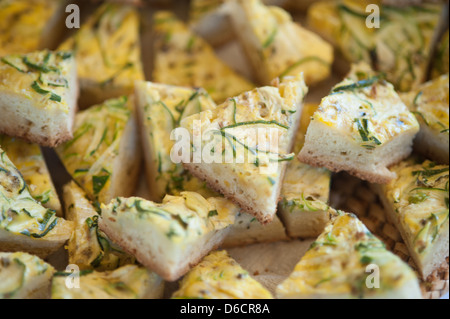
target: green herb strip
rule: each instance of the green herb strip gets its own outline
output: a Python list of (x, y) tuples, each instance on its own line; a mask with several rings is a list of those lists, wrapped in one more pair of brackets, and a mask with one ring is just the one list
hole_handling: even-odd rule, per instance
[(299, 60), (290, 66), (284, 71), (281, 73), (279, 77), (282, 78), (286, 76), (292, 72), (290, 71), (292, 71), (301, 65), (305, 63), (311, 62), (313, 61), (318, 62), (322, 64), (327, 67), (330, 65), (329, 63), (322, 59), (318, 57), (314, 56), (309, 56)]
[(57, 102), (61, 102), (61, 96), (58, 95), (50, 91), (42, 89), (36, 81), (34, 81), (31, 86), (36, 92), (43, 95), (50, 94), (50, 100), (56, 101)]
[(380, 81), (381, 77), (379, 76), (374, 76), (372, 77), (367, 79), (361, 80), (351, 84), (345, 85), (340, 86), (333, 88), (331, 92), (334, 93), (343, 91), (360, 89), (365, 88), (371, 86), (379, 81)]
[(274, 120), (268, 121), (260, 120), (258, 120), (256, 121), (241, 122), (237, 123), (221, 128), (221, 130), (223, 130), (237, 127), (241, 126), (254, 125), (264, 124), (262, 125), (276, 125), (280, 127), (285, 129), (289, 129), (289, 127)]

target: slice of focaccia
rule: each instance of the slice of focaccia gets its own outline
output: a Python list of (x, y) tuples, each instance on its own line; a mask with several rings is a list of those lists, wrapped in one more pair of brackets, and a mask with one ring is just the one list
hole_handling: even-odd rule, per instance
[(304, 146), (299, 154), (300, 161), (315, 166), (324, 167), (336, 172), (343, 170), (362, 179), (377, 183), (386, 183), (394, 178), (395, 174), (389, 171), (388, 167), (398, 162), (406, 157), (411, 153), (413, 140), (419, 129), (419, 125), (416, 119), (401, 100), (391, 84), (387, 82), (379, 75), (374, 74), (366, 64), (361, 63), (353, 66), (349, 75), (341, 82), (334, 87), (329, 95), (322, 99), (319, 109), (315, 112), (307, 131)]
[(75, 60), (71, 53), (63, 52), (40, 51), (22, 55), (18, 54), (8, 55), (0, 58), (0, 111), (3, 119), (0, 123), (0, 133), (23, 138), (31, 142), (46, 146), (53, 147), (72, 138), (73, 117), (77, 106), (78, 86)]
[[(203, 89), (195, 89), (145, 82), (136, 82), (136, 102), (139, 115), (142, 137), (143, 149), (145, 150), (147, 179), (150, 191), (150, 199), (159, 203), (165, 195), (179, 195), (181, 191), (191, 191), (199, 193), (206, 198), (219, 195), (208, 188), (204, 182), (193, 176), (179, 164), (174, 163), (171, 157), (171, 151), (176, 142), (170, 138), (174, 128), (178, 127), (181, 120), (191, 115), (207, 110), (212, 110), (217, 106)], [(275, 241), (287, 239), (283, 226), (277, 217), (268, 226), (261, 226), (253, 216), (240, 212), (225, 239), (223, 247), (236, 246), (265, 241)]]
[(407, 246), (410, 253), (425, 280), (435, 269), (439, 268), (449, 254), (449, 183), (449, 165), (437, 165), (429, 161), (418, 163), (411, 159), (400, 163), (391, 169), (396, 172), (398, 177), (387, 185), (377, 187), (381, 198), (389, 217), (399, 230)]
[[(295, 157), (290, 152), (294, 135), (297, 130), (302, 108), (304, 95), (308, 92), (301, 74), (297, 77), (287, 77), (281, 81), (274, 81), (274, 86), (261, 87), (229, 99), (212, 111), (206, 111), (183, 120), (181, 126), (189, 131), (193, 145), (192, 157), (183, 156), (182, 160), (186, 168), (195, 176), (206, 181), (211, 188), (221, 193), (238, 204), (246, 212), (254, 216), (263, 224), (271, 222), (276, 211), (282, 181), (287, 161), (291, 160)], [(190, 145), (183, 145), (190, 150)]]
[(20, 251), (33, 253), (41, 257), (45, 257), (55, 251), (65, 243), (70, 236), (73, 229), (72, 223), (57, 217), (54, 211), (43, 207), (32, 197), (22, 176), (18, 170), (9, 159), (5, 152), (0, 147), (0, 251)]
[[(310, 166), (301, 162), (295, 157), (287, 166), (286, 173), (282, 184), (281, 195), (282, 199), (278, 207), (278, 213), (286, 228), (287, 232), (290, 237), (299, 237), (303, 238), (316, 237), (321, 233), (328, 222), (330, 217), (327, 204), (329, 198), (331, 178), (331, 174), (327, 169)], [(303, 108), (300, 125), (296, 138), (293, 152), (298, 153), (303, 146), (306, 132), (312, 117), (318, 106), (315, 104), (306, 103)]]
[(271, 299), (273, 298), (269, 291), (258, 282), (250, 276), (248, 272), (241, 267), (234, 259), (230, 257), (225, 250), (212, 252), (208, 255), (183, 278), (180, 284), (180, 288), (172, 296), (172, 298), (195, 299), (193, 298), (206, 299)]
[(131, 6), (110, 3), (106, 3), (100, 7), (96, 11), (80, 29), (60, 46), (60, 50), (73, 50), (77, 61), (77, 69), (80, 82), (80, 107), (85, 108), (95, 104), (99, 104), (108, 99), (131, 94), (133, 90), (134, 80), (144, 80), (143, 66), (142, 68), (139, 34), (139, 16), (136, 10)]
[(75, 118), (74, 138), (68, 142), (58, 147), (57, 152), (66, 169), (76, 182), (81, 186), (91, 199), (102, 203), (106, 203), (116, 196), (129, 196), (134, 191), (141, 160), (136, 121), (134, 112), (133, 99), (124, 96), (116, 99), (107, 100), (103, 104), (97, 105), (78, 113)]
[(0, 252), (0, 299), (43, 299), (49, 297), (51, 279), (55, 270), (52, 266), (36, 256), (21, 252), (9, 253)]
[(449, 76), (448, 73), (422, 85), (415, 90), (402, 96), (402, 98), (405, 103), (415, 115), (420, 125), (420, 131), (415, 140), (414, 145), (416, 150), (429, 158), (441, 163), (449, 164)]
[(55, 43), (58, 39), (62, 30), (58, 30), (56, 27), (62, 17), (64, 1), (56, 0), (23, 0), (19, 1), (11, 0), (2, 0), (0, 3), (0, 57), (9, 54), (26, 53), (48, 48), (52, 48)]
[(98, 220), (99, 216), (91, 202), (87, 197), (83, 190), (73, 181), (63, 187), (64, 193), (65, 210), (67, 219), (74, 222), (74, 230), (69, 240), (67, 245), (69, 264), (76, 264), (81, 270), (90, 269), (94, 269), (98, 271), (109, 270), (113, 270), (126, 264), (134, 264), (135, 258), (122, 251), (118, 246), (111, 242), (103, 232), (98, 229)]
[(79, 271), (79, 287), (68, 287), (66, 283), (67, 277), (74, 274), (71, 272), (57, 272), (53, 278), (51, 292), (51, 299), (158, 299), (162, 298), (164, 289), (164, 283), (160, 277), (154, 273), (142, 267), (134, 265), (127, 265), (112, 271), (99, 272), (90, 270)]
[(389, 82), (393, 83), (396, 89), (402, 91), (410, 91), (425, 80), (433, 46), (433, 41), (439, 29), (439, 22), (443, 6), (439, 4), (420, 4), (413, 6), (400, 7), (378, 4), (380, 15), (379, 26), (367, 27), (366, 22), (373, 23), (373, 11), (366, 11), (367, 5), (372, 4), (367, 1), (342, 0), (338, 1), (321, 1), (313, 4), (308, 11), (308, 24), (311, 28), (333, 44), (342, 54), (346, 60), (352, 63), (363, 61), (369, 64), (377, 70), (385, 73)]
[(229, 97), (251, 89), (255, 86), (236, 73), (216, 56), (213, 49), (204, 40), (197, 36), (191, 31), (179, 19), (178, 21), (173, 13), (163, 11), (155, 14), (154, 19), (154, 26), (156, 37), (154, 51), (154, 60), (153, 81), (166, 84), (204, 88), (216, 102), (222, 102)]
[(153, 270), (166, 280), (174, 281), (183, 275), (213, 249), (221, 244), (223, 239), (227, 233), (227, 227), (234, 222), (237, 212), (237, 207), (225, 199), (218, 197), (205, 198), (195, 192), (182, 192), (180, 196), (166, 196), (161, 205), (139, 198), (117, 198), (108, 205), (102, 205), (102, 213), (99, 222), (100, 229), (104, 231), (109, 237), (126, 251), (136, 256), (137, 260), (146, 267)]
[(267, 7), (259, 0), (233, 0), (233, 10), (231, 15), (235, 31), (251, 63), (260, 84), (266, 85), (274, 78), (297, 74), (303, 71), (306, 85), (312, 85), (330, 76), (331, 65), (333, 61), (333, 50), (332, 46), (315, 34), (303, 28), (298, 24), (294, 23), (290, 14), (278, 7)]
[(54, 186), (43, 155), (39, 146), (35, 144), (30, 144), (20, 139), (9, 137), (5, 135), (0, 135), (0, 146), (8, 155), (10, 159), (21, 173), (27, 185), (32, 196), (45, 207), (54, 210), (58, 216), (62, 216), (62, 211), (60, 202)]
[(211, 196), (214, 192), (209, 192), (203, 182), (192, 176), (186, 171), (180, 163), (175, 163), (171, 157), (171, 151), (176, 141), (171, 139), (172, 131), (179, 126), (180, 121), (187, 117), (200, 112), (213, 109), (217, 106), (204, 89), (195, 89), (140, 81), (135, 84), (136, 107), (141, 131), (141, 139), (145, 157), (147, 180), (150, 192), (150, 199), (157, 202), (161, 201), (166, 194), (177, 195), (183, 190), (200, 192), (204, 196)]
[(422, 298), (418, 280), (413, 270), (397, 256), (386, 249), (383, 243), (367, 230), (363, 223), (358, 220), (353, 214), (341, 213), (329, 223), (329, 224), (296, 266), (292, 274), (276, 288), (277, 298), (397, 298)]

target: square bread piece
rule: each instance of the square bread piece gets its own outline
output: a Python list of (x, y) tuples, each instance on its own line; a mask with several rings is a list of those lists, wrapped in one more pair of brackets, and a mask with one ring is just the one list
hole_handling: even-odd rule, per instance
[(396, 179), (386, 185), (376, 185), (388, 216), (400, 232), (404, 241), (424, 280), (436, 269), (437, 269), (445, 262), (449, 255), (449, 187), (449, 165), (437, 165), (427, 160), (422, 163), (417, 163), (412, 159), (400, 163), (391, 169), (398, 175)]
[(135, 257), (125, 253), (106, 236), (98, 227), (98, 221), (99, 215), (83, 190), (73, 181), (63, 187), (66, 218), (74, 223), (74, 230), (70, 238), (66, 247), (68, 252), (69, 264), (76, 264), (81, 270), (94, 269), (98, 271), (113, 270), (127, 264), (135, 264)]
[(248, 272), (241, 267), (225, 250), (212, 252), (208, 255), (181, 280), (179, 289), (171, 295), (173, 299), (273, 299), (271, 293), (258, 282), (250, 276)]
[(414, 142), (414, 147), (416, 151), (433, 160), (443, 164), (449, 164), (449, 75), (445, 74), (437, 78), (422, 85), (417, 89), (401, 96), (405, 103), (415, 115), (420, 125), (420, 131)]
[(159, 276), (143, 267), (135, 265), (126, 265), (111, 271), (100, 272), (89, 270), (80, 271), (79, 284), (79, 288), (69, 288), (66, 283), (67, 277), (73, 272), (56, 272), (52, 280), (51, 299), (161, 299), (163, 295), (165, 283)]
[[(242, 211), (251, 214), (263, 224), (271, 222), (276, 212), (283, 177), (287, 161), (291, 160), (295, 157), (290, 152), (301, 115), (304, 97), (307, 91), (302, 74), (297, 77), (286, 77), (281, 81), (274, 81), (273, 86), (261, 87), (229, 99), (212, 111), (206, 111), (187, 118), (181, 122), (181, 126), (189, 131), (195, 149), (191, 157), (185, 155), (181, 158), (186, 168), (195, 176), (207, 182), (210, 187), (236, 203), (241, 207)], [(179, 147), (184, 147), (181, 142)]]
[[(166, 194), (173, 195), (179, 195), (181, 191), (191, 191), (199, 193), (206, 198), (220, 195), (208, 188), (205, 182), (193, 176), (179, 164), (174, 163), (171, 158), (171, 151), (175, 143), (171, 138), (172, 130), (177, 127), (182, 119), (199, 112), (216, 108), (216, 104), (203, 89), (193, 89), (141, 81), (136, 83), (136, 104), (141, 130), (141, 139), (145, 155), (146, 170), (151, 200), (160, 202)], [(284, 228), (277, 216), (268, 226), (263, 226), (251, 215), (244, 213), (239, 213), (234, 224), (230, 226), (230, 230), (222, 246), (239, 246), (257, 242), (277, 241), (287, 239)]]
[(137, 126), (134, 111), (134, 102), (132, 97), (123, 97), (107, 100), (103, 104), (97, 105), (76, 114), (73, 139), (57, 148), (58, 155), (70, 175), (84, 190), (90, 199), (102, 203), (107, 203), (113, 198), (120, 196), (130, 196), (135, 188), (141, 161), (141, 153), (139, 145)]
[(73, 226), (72, 222), (66, 221), (62, 218), (57, 217), (55, 212), (44, 207), (32, 197), (24, 180), (20, 172), (9, 159), (6, 153), (0, 147), (0, 251), (9, 252), (19, 251), (32, 253), (44, 258), (52, 253), (62, 246), (69, 238), (73, 230)]
[(71, 53), (65, 52), (38, 51), (33, 53), (8, 55), (0, 58), (0, 111), (3, 119), (0, 123), (0, 133), (23, 138), (30, 142), (39, 144), (43, 146), (53, 147), (72, 138), (72, 130), (74, 114), (77, 108), (78, 86), (75, 60)]
[(330, 74), (333, 60), (333, 47), (317, 35), (295, 23), (289, 13), (278, 7), (265, 6), (260, 0), (233, 0), (230, 14), (236, 34), (248, 57), (259, 83), (265, 85), (277, 76), (281, 78), (287, 75), (295, 75), (303, 71), (306, 84), (309, 86), (327, 78)]
[(108, 99), (132, 94), (135, 80), (144, 80), (144, 74), (141, 59), (141, 51), (139, 33), (139, 14), (132, 6), (110, 3), (106, 3), (97, 9), (91, 17), (81, 27), (75, 34), (60, 45), (59, 50), (72, 50), (77, 60), (77, 68), (81, 92), (79, 104), (81, 108), (86, 108), (103, 102)]
[(157, 273), (166, 280), (175, 281), (186, 273), (206, 255), (221, 244), (228, 231), (228, 226), (234, 223), (235, 217), (238, 211), (237, 207), (229, 201), (219, 197), (213, 197), (206, 199), (198, 193), (190, 192), (182, 192), (180, 196), (166, 196), (160, 205), (137, 197), (128, 198), (117, 198), (108, 205), (102, 205), (102, 211), (99, 226), (101, 230), (105, 232), (112, 241), (118, 244), (126, 251), (134, 255), (141, 264)]
[(400, 161), (408, 156), (412, 150), (413, 139), (419, 130), (419, 125), (415, 117), (408, 109), (395, 91), (392, 85), (384, 80), (380, 75), (375, 75), (365, 63), (352, 66), (350, 74), (341, 82), (334, 87), (329, 95), (323, 98), (318, 109), (314, 114), (306, 134), (305, 143), (299, 154), (299, 161), (315, 166), (324, 167), (334, 172), (345, 171), (359, 178), (375, 183), (387, 183), (394, 178), (395, 174), (389, 171), (388, 167)]
[(5, 55), (12, 54), (27, 53), (39, 50), (53, 48), (56, 44), (62, 34), (63, 28), (59, 28), (59, 24), (65, 18), (63, 9), (65, 2), (64, 0), (2, 0), (0, 3), (0, 57)]
[[(337, 216), (332, 219), (323, 232), (312, 245), (296, 266), (291, 275), (276, 288), (276, 296), (281, 299), (324, 299), (359, 298), (370, 299), (374, 298), (387, 299), (422, 299), (418, 280), (414, 271), (396, 255), (389, 251), (381, 241), (375, 237), (355, 215), (339, 212)], [(375, 277), (378, 270), (378, 278)]]
[(45, 299), (49, 298), (50, 287), (53, 274), (55, 271), (52, 266), (36, 256), (21, 252), (11, 253), (0, 252), (0, 299)]
[(401, 7), (384, 4), (378, 4), (382, 18), (378, 27), (368, 28), (365, 24), (370, 13), (365, 10), (370, 2), (362, 1), (342, 0), (344, 1), (319, 1), (315, 3), (308, 9), (307, 22), (309, 27), (335, 46), (349, 63), (365, 62), (377, 70), (386, 74), (387, 80), (393, 84), (398, 91), (409, 91), (425, 81), (434, 45), (435, 40), (440, 29), (440, 19), (444, 8), (443, 4), (431, 3), (414, 3), (414, 5)]
[(229, 97), (234, 96), (243, 92), (254, 88), (254, 85), (234, 71), (217, 57), (213, 49), (206, 41), (199, 37), (171, 12), (162, 11), (155, 13), (154, 20), (155, 41), (154, 44), (154, 58), (153, 81), (155, 82), (173, 85), (195, 87), (202, 87), (210, 94), (214, 101), (221, 103)]
[(21, 173), (33, 198), (39, 202), (45, 207), (56, 211), (57, 216), (62, 217), (62, 208), (56, 190), (54, 186), (40, 147), (35, 144), (30, 144), (21, 139), (9, 137), (5, 135), (0, 135), (0, 146), (8, 155), (10, 159)]
[[(288, 164), (282, 186), (281, 193), (282, 198), (278, 206), (278, 214), (286, 228), (287, 234), (291, 237), (298, 237), (302, 238), (317, 237), (323, 230), (330, 219), (327, 205), (329, 198), (331, 178), (331, 173), (327, 169), (310, 166), (301, 162), (295, 158)], [(303, 108), (299, 129), (296, 137), (293, 152), (298, 153), (303, 146), (305, 138), (306, 131), (309, 125), (311, 117), (317, 109), (317, 104), (306, 103)]]

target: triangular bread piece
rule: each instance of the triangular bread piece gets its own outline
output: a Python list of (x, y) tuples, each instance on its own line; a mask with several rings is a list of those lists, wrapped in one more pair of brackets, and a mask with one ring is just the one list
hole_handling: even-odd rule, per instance
[(271, 293), (258, 282), (250, 276), (248, 272), (241, 267), (225, 250), (212, 252), (208, 255), (181, 280), (179, 289), (173, 293), (172, 298), (177, 299), (273, 299)]
[(23, 138), (30, 142), (36, 143), (44, 146), (53, 147), (72, 138), (73, 117), (77, 107), (78, 88), (76, 66), (75, 60), (71, 53), (65, 52), (38, 51), (26, 54), (16, 54), (5, 56), (0, 59), (0, 111), (3, 119), (0, 123), (0, 133)]
[(82, 109), (95, 104), (99, 104), (108, 99), (126, 95), (132, 94), (135, 80), (144, 80), (144, 74), (141, 59), (141, 51), (139, 33), (139, 14), (132, 6), (110, 3), (105, 3), (97, 9), (75, 34), (60, 45), (59, 50), (72, 50), (77, 60), (77, 69), (81, 91), (79, 104)]
[(75, 119), (74, 138), (70, 141), (58, 147), (57, 152), (66, 169), (73, 178), (84, 190), (91, 199), (103, 203), (107, 203), (114, 197), (131, 195), (135, 187), (140, 166), (141, 154), (138, 144), (138, 135), (132, 98), (124, 96), (116, 99), (107, 100), (102, 104), (94, 106), (77, 114)]
[(21, 252), (9, 253), (0, 252), (0, 299), (45, 299), (49, 298), (49, 294), (52, 276), (55, 270), (52, 266), (36, 256)]
[(60, 248), (67, 240), (70, 236), (73, 229), (73, 223), (56, 216), (56, 213), (52, 210), (45, 208), (32, 197), (24, 180), (21, 174), (9, 159), (6, 153), (0, 147), (0, 251), (16, 251), (29, 252), (37, 255), (41, 257), (45, 257)]
[(183, 22), (177, 19), (173, 13), (163, 11), (155, 14), (154, 19), (154, 27), (156, 35), (154, 51), (154, 60), (153, 81), (173, 85), (196, 87), (201, 87), (205, 89), (217, 103), (221, 103), (227, 98), (241, 93), (254, 87), (251, 83), (239, 75), (223, 62), (216, 56), (212, 47), (186, 27)]
[(186, 273), (206, 255), (212, 250), (220, 245), (227, 233), (227, 227), (232, 224), (238, 211), (236, 206), (225, 199), (218, 197), (213, 197), (206, 199), (197, 193), (191, 192), (182, 192), (180, 196), (166, 196), (160, 205), (137, 197), (125, 198), (117, 198), (107, 205), (102, 205), (101, 217), (99, 221), (99, 226), (114, 242), (118, 244), (126, 251), (134, 255), (141, 264), (157, 273), (166, 280), (174, 281)]
[(364, 225), (355, 215), (339, 212), (339, 215), (332, 220), (295, 267), (293, 273), (277, 287), (276, 292), (278, 298), (287, 298), (291, 299), (304, 298), (416, 298), (421, 298), (421, 293), (416, 274), (410, 267), (397, 256), (386, 249), (385, 245), (366, 229)]
[(294, 22), (290, 14), (281, 8), (273, 6), (267, 6), (260, 0), (233, 0), (230, 5), (231, 9), (230, 15), (236, 34), (250, 61), (260, 84), (267, 85), (273, 78), (297, 74), (303, 71), (306, 84), (312, 85), (330, 76), (333, 59), (333, 47), (319, 36)]
[(18, 138), (14, 138), (4, 135), (0, 135), (0, 146), (5, 151), (6, 151), (10, 159), (21, 173), (27, 185), (32, 196), (45, 207), (56, 211), (57, 216), (62, 216), (62, 208), (56, 190), (54, 186), (40, 147), (35, 144), (30, 144)]
[[(212, 111), (206, 111), (183, 120), (180, 125), (190, 133), (194, 151), (191, 157), (187, 156), (182, 157), (185, 167), (195, 176), (205, 181), (213, 189), (221, 193), (236, 203), (246, 212), (254, 216), (263, 224), (270, 222), (276, 212), (283, 176), (287, 161), (292, 160), (294, 156), (290, 152), (301, 114), (303, 103), (303, 99), (307, 91), (303, 78), (300, 74), (298, 77), (286, 77), (280, 82), (274, 80), (274, 85), (258, 88), (230, 99)], [(178, 146), (183, 147), (183, 141)]]
[(375, 74), (365, 62), (352, 66), (351, 71), (343, 81), (334, 86), (329, 95), (323, 98), (318, 109), (314, 114), (306, 134), (305, 143), (298, 156), (300, 161), (313, 166), (324, 167), (334, 172), (345, 171), (359, 178), (375, 183), (387, 183), (396, 176), (387, 168), (400, 161), (409, 155), (412, 150), (413, 139), (419, 130), (419, 125), (415, 117), (402, 101), (394, 89), (393, 85), (386, 81), (381, 74)]

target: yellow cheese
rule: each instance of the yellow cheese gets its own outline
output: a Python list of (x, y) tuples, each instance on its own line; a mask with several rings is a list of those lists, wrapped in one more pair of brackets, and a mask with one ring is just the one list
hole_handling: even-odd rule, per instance
[[(295, 267), (293, 273), (276, 288), (278, 298), (380, 298), (389, 296), (393, 298), (406, 297), (402, 295), (396, 295), (396, 292), (404, 288), (408, 288), (402, 293), (410, 297), (421, 298), (420, 290), (416, 275), (400, 258), (387, 250), (382, 242), (369, 232), (365, 226), (353, 214), (340, 213), (325, 229)], [(368, 276), (374, 273), (366, 270), (368, 265), (375, 265), (379, 272), (379, 286), (375, 288), (366, 283), (376, 285), (374, 281)]]
[(157, 37), (155, 44), (155, 55), (153, 77), (153, 81), (166, 84), (204, 88), (216, 102), (222, 102), (227, 98), (253, 88), (254, 86), (248, 81), (236, 73), (216, 56), (213, 49), (202, 39), (197, 36), (170, 12), (158, 12), (154, 17), (154, 26)]
[(45, 207), (55, 210), (58, 216), (62, 216), (61, 205), (55, 189), (41, 150), (39, 146), (35, 144), (30, 144), (20, 139), (4, 136), (0, 136), (0, 146), (7, 152), (9, 157), (21, 173), (27, 185), (32, 196)]
[(172, 298), (201, 299), (272, 299), (270, 292), (248, 274), (235, 260), (230, 257), (226, 251), (215, 251), (206, 256), (203, 261), (191, 270), (182, 280), (180, 284), (180, 288), (172, 295)]
[[(113, 271), (99, 272), (88, 270), (79, 272), (79, 287), (70, 289), (66, 284), (68, 276), (73, 273), (57, 272), (53, 278), (51, 295), (52, 299), (152, 299), (161, 298), (164, 285), (160, 277), (146, 269), (135, 265), (127, 265)], [(69, 282), (74, 283), (74, 279)]]

